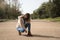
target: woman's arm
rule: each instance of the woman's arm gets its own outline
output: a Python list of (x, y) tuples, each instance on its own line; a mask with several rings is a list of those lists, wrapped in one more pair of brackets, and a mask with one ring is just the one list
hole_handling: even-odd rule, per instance
[(25, 32), (27, 32), (25, 27), (24, 24), (23, 18), (20, 18), (20, 23), (22, 28), (23, 27), (25, 30)]
[(22, 26), (25, 30), (24, 22), (22, 17), (20, 17), (20, 20), (21, 28)]

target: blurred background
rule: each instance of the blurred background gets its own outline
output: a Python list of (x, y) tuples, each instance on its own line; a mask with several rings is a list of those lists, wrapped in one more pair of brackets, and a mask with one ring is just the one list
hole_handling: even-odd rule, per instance
[(39, 0), (28, 0), (30, 1), (24, 0), (0, 0), (0, 22), (2, 19), (6, 19), (4, 20), (9, 19), (17, 19), (18, 16), (22, 14), (24, 14), (28, 12), (31, 14), (31, 18), (34, 19), (50, 19), (48, 20), (54, 19), (60, 21), (60, 0), (43, 0), (45, 1), (41, 0), (43, 1)]

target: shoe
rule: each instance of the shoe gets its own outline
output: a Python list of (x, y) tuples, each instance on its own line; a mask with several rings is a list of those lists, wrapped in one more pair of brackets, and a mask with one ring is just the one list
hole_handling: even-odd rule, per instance
[(21, 35), (21, 32), (19, 30), (19, 35)]
[(29, 33), (27, 34), (28, 36), (32, 36), (31, 32), (27, 32)]

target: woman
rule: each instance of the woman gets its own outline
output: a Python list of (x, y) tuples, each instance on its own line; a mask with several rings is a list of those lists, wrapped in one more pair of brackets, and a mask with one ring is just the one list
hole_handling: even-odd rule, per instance
[(18, 17), (18, 22), (17, 29), (20, 36), (21, 34), (21, 32), (27, 32), (26, 29), (27, 27), (28, 29), (28, 35), (31, 36), (31, 32), (30, 29), (31, 25), (30, 20), (30, 14), (28, 13), (24, 14), (26, 15), (22, 15)]

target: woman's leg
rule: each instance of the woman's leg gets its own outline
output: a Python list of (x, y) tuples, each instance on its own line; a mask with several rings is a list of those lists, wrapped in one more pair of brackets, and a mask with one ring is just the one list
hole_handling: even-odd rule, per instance
[(28, 29), (28, 35), (31, 35), (31, 25), (32, 24), (28, 23), (25, 25)]
[(21, 34), (20, 29), (18, 32), (20, 36)]

